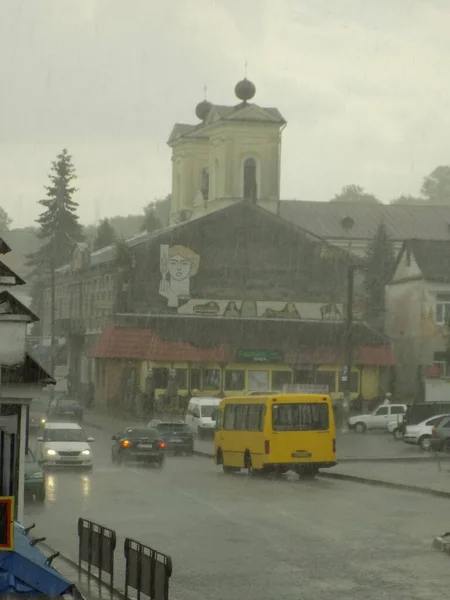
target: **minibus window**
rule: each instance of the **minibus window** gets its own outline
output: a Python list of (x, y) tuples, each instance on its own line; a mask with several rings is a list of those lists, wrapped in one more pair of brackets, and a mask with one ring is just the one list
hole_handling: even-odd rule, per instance
[(274, 404), (272, 408), (272, 425), (274, 431), (319, 431), (328, 430), (329, 426), (329, 418), (328, 405), (315, 403), (293, 403), (291, 404)]

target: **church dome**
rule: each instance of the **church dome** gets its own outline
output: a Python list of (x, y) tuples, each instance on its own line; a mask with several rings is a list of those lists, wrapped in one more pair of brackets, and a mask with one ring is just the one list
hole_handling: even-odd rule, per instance
[(242, 101), (246, 102), (254, 97), (256, 92), (256, 88), (252, 81), (245, 78), (238, 82), (235, 87), (235, 95)]
[(197, 116), (201, 121), (205, 120), (209, 113), (212, 107), (212, 104), (206, 100), (204, 100), (197, 104), (195, 111)]

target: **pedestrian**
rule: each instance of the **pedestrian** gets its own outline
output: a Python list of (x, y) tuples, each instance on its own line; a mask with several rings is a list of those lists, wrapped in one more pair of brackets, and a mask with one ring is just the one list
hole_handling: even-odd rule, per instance
[(390, 405), (391, 403), (391, 393), (386, 393), (383, 403), (383, 405)]

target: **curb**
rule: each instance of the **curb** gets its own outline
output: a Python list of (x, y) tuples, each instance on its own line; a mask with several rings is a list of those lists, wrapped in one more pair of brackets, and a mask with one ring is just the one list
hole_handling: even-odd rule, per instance
[[(87, 568), (79, 565), (77, 561), (65, 555), (60, 553), (57, 559), (66, 563), (76, 570), (78, 574), (83, 573), (89, 579), (87, 580), (93, 579), (102, 587), (108, 590), (111, 596), (116, 596), (122, 600), (126, 600), (125, 594), (119, 590), (110, 586), (110, 584), (101, 580), (98, 576), (92, 573), (90, 575)], [(46, 549), (46, 550), (52, 554), (59, 552), (46, 542), (39, 542), (39, 545)], [(85, 596), (84, 596), (77, 587), (77, 591), (79, 595), (83, 600), (87, 600)], [(76, 583), (72, 582), (74, 585), (76, 588)]]
[(450, 498), (450, 491), (439, 490), (412, 485), (392, 482), (360, 476), (350, 475), (339, 473), (326, 473), (320, 472), (319, 477), (324, 478), (335, 479), (354, 482), (369, 485), (382, 487), (405, 491), (410, 491), (427, 495), (438, 497)]

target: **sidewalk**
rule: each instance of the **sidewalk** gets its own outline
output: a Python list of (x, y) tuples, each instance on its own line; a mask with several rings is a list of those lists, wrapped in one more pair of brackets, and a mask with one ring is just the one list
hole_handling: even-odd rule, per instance
[(332, 478), (392, 487), (402, 489), (427, 493), (438, 496), (450, 497), (450, 466), (448, 460), (440, 462), (436, 459), (432, 459), (427, 462), (422, 461), (413, 464), (409, 463), (398, 464), (380, 463), (361, 464), (356, 463), (350, 464), (339, 464), (331, 470), (321, 471), (321, 476)]

